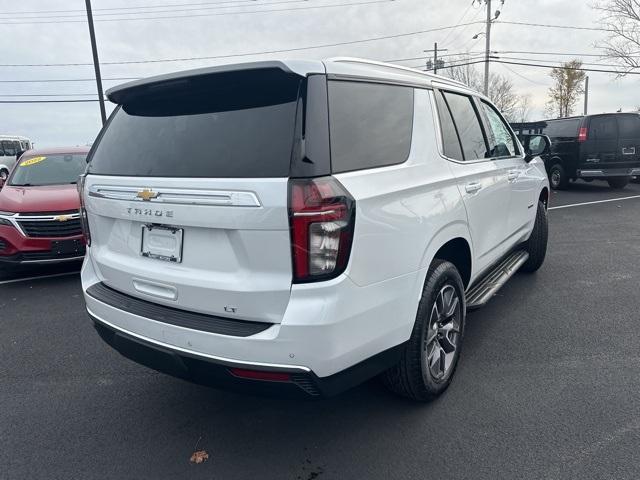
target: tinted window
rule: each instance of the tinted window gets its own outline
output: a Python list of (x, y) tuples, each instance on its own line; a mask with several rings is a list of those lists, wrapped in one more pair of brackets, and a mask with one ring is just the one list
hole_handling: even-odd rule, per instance
[(10, 179), (10, 184), (16, 186), (26, 186), (55, 185), (76, 183), (79, 175), (83, 173), (86, 167), (86, 154), (58, 154), (22, 157), (20, 162), (14, 171)]
[(9, 156), (13, 156), (17, 154), (16, 153), (17, 149), (15, 144), (18, 142), (10, 141), (2, 141), (1, 144), (2, 144), (2, 148), (4, 151), (5, 155)]
[(493, 135), (490, 135), (490, 147), (489, 149), (491, 157), (507, 157), (516, 155), (516, 149), (514, 140), (512, 135), (505, 123), (495, 109), (485, 102), (482, 102), (482, 106), (488, 120)]
[(617, 139), (617, 129), (616, 118), (610, 115), (608, 116), (598, 116), (590, 118), (589, 129), (589, 139), (598, 140), (613, 140)]
[(435, 96), (439, 115), (441, 131), (442, 131), (443, 148), (445, 156), (458, 160), (464, 160), (455, 125), (448, 107), (442, 96), (442, 92), (436, 91)]
[(633, 114), (629, 115), (618, 115), (617, 118), (619, 130), (620, 137), (625, 138), (640, 138), (640, 115)]
[(89, 173), (96, 174), (135, 176), (190, 177), (288, 177), (293, 146), (298, 94), (301, 78), (281, 72), (267, 70), (263, 72), (220, 74), (207, 78), (188, 79), (163, 88), (147, 89), (159, 92), (126, 100), (111, 119), (91, 158)]
[(444, 92), (445, 98), (454, 119), (463, 149), (465, 160), (469, 160), (482, 159), (488, 157), (487, 149), (484, 137), (476, 111), (469, 96), (448, 92)]
[(332, 171), (341, 172), (385, 166), (404, 162), (410, 153), (413, 118), (413, 88), (356, 82), (331, 81), (328, 88)]
[(554, 121), (549, 121), (546, 128), (544, 128), (542, 133), (551, 137), (556, 137), (577, 138), (580, 124), (581, 124), (582, 118), (577, 118), (575, 119), (560, 120)]

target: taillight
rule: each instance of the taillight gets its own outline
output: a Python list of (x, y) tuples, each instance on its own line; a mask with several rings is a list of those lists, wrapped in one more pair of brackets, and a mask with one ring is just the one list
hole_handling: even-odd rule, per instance
[(80, 203), (80, 208), (79, 210), (81, 226), (85, 239), (87, 247), (91, 245), (91, 237), (90, 233), (88, 220), (84, 202), (84, 194), (86, 173), (79, 176), (77, 183), (77, 187), (79, 195)]
[(318, 281), (336, 277), (345, 270), (349, 258), (355, 222), (355, 201), (339, 182), (331, 176), (313, 179), (293, 179), (289, 181), (289, 208), (294, 276), (294, 282), (298, 283)]
[(588, 137), (588, 129), (585, 127), (581, 127), (579, 131), (578, 140), (579, 142), (583, 142), (587, 141)]

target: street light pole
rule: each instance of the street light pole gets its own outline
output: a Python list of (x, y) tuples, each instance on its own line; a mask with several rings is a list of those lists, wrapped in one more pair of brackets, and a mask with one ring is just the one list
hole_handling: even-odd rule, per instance
[(485, 57), (484, 80), (484, 95), (488, 97), (489, 89), (489, 78), (490, 44), (490, 40), (492, 20), (491, 0), (486, 0), (487, 4), (486, 30), (485, 39)]
[(87, 17), (89, 29), (92, 50), (95, 74), (100, 108), (102, 123), (103, 127), (106, 122), (106, 114), (103, 90), (100, 69), (96, 43), (93, 19), (90, 0), (85, 0), (86, 6)]

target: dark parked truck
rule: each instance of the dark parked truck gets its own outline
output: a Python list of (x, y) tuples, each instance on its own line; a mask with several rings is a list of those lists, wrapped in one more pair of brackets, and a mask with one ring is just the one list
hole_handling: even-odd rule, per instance
[(624, 188), (632, 177), (640, 175), (640, 113), (613, 113), (575, 117), (524, 124), (512, 124), (514, 130), (519, 133), (528, 133), (531, 129), (550, 137), (552, 143), (551, 152), (544, 160), (552, 189), (565, 189), (571, 180), (582, 179), (588, 181), (595, 179), (605, 179), (612, 188)]

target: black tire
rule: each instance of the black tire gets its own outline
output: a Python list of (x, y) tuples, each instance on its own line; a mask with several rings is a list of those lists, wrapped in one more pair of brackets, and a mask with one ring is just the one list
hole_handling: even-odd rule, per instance
[(615, 177), (607, 179), (607, 181), (610, 187), (614, 189), (621, 189), (625, 188), (628, 184), (631, 178), (627, 177)]
[[(398, 394), (417, 401), (429, 401), (434, 399), (445, 391), (450, 383), (457, 365), (464, 336), (466, 305), (464, 297), (464, 286), (458, 270), (452, 263), (435, 258), (428, 271), (422, 295), (419, 304), (413, 331), (399, 362), (382, 375), (383, 381), (388, 388)], [(440, 302), (444, 314), (454, 302), (445, 305), (447, 294), (455, 291), (458, 300), (451, 320), (436, 321), (432, 319), (441, 317), (433, 314), (435, 302)], [(429, 365), (430, 356), (437, 360), (439, 366), (443, 365), (442, 377), (438, 378), (432, 371), (441, 369)], [(452, 352), (447, 353), (443, 345), (455, 348)], [(441, 331), (446, 332), (443, 337)], [(439, 307), (435, 307), (436, 313)], [(446, 356), (452, 354), (451, 358)]]
[(549, 171), (549, 180), (551, 188), (555, 190), (562, 190), (566, 189), (569, 183), (569, 179), (562, 165), (558, 164), (554, 164)]
[(530, 237), (524, 244), (524, 248), (529, 254), (529, 259), (521, 266), (520, 271), (528, 273), (532, 273), (538, 270), (544, 262), (546, 255), (548, 239), (548, 222), (547, 211), (543, 202), (538, 201), (537, 212), (534, 227)]
[(9, 172), (5, 169), (1, 169), (0, 172), (0, 178), (6, 181), (7, 177), (8, 179)]

